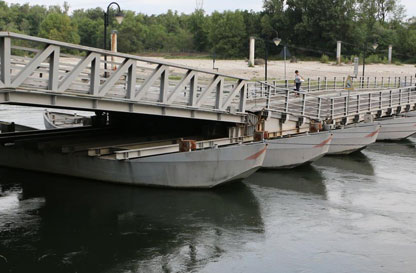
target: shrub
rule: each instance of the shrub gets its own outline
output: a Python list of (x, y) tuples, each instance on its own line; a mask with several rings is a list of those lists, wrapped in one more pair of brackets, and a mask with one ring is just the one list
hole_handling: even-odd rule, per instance
[(366, 59), (366, 63), (371, 64), (378, 64), (382, 62), (382, 58), (381, 60), (380, 57), (377, 55), (374, 54), (369, 56)]
[(321, 64), (322, 63), (326, 63), (325, 64), (329, 63), (329, 57), (327, 55), (323, 54), (320, 59)]

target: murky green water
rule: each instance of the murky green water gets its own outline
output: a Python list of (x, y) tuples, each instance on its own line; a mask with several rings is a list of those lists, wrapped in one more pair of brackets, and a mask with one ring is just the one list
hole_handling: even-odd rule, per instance
[[(76, 272), (257, 272), (385, 272), (416, 273), (416, 138), (398, 143), (376, 144), (355, 155), (340, 157), (325, 157), (312, 165), (285, 171), (260, 171), (243, 182), (209, 191), (181, 191), (120, 186), (79, 179), (4, 168), (0, 168), (0, 272), (49, 272), (53, 273)], [(39, 110), (34, 110), (30, 124), (41, 127), (42, 121), (35, 118)], [(1, 109), (0, 113), (17, 116), (15, 108)]]

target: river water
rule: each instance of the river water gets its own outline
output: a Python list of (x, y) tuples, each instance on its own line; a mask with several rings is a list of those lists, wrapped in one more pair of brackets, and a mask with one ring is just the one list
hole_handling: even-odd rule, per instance
[[(337, 157), (325, 157), (310, 166), (280, 171), (259, 171), (244, 181), (215, 189), (202, 191), (154, 189), (106, 184), (80, 179), (5, 168), (0, 168), (0, 272), (90, 273), (99, 272), (225, 272), (308, 272), (327, 273), (357, 272), (416, 273), (416, 139), (411, 138), (403, 142), (375, 144), (357, 154)], [(0, 106), (0, 118), (42, 128), (42, 109)]]

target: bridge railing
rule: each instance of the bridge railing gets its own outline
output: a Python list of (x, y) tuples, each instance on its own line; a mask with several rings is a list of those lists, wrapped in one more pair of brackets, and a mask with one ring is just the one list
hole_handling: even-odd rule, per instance
[(62, 96), (86, 97), (100, 100), (125, 102), (130, 104), (157, 105), (164, 107), (183, 108), (222, 113), (244, 113), (247, 88), (246, 79), (236, 77), (205, 70), (127, 54), (120, 53), (24, 35), (6, 32), (0, 32), (0, 89), (6, 90), (31, 91), (47, 92)]
[[(392, 88), (397, 88), (415, 85), (416, 83), (414, 76), (409, 75), (405, 76), (383, 77), (360, 77), (351, 79), (353, 85), (356, 90), (387, 89)], [(317, 77), (313, 78), (306, 78), (300, 87), (303, 92), (308, 92), (341, 90), (345, 89), (345, 84), (347, 77)], [(256, 94), (260, 95), (266, 91), (269, 84), (279, 89), (294, 89), (294, 83), (293, 79), (287, 80), (275, 80), (266, 82), (262, 81), (252, 81), (248, 82), (250, 92), (253, 93), (256, 89)]]
[(412, 85), (407, 87), (369, 92), (360, 92), (344, 96), (328, 97), (322, 98), (323, 102), (321, 112), (322, 114), (321, 119), (329, 119), (334, 120), (346, 117), (350, 117), (367, 113), (373, 113), (379, 111), (390, 112), (391, 114), (405, 110), (414, 110), (416, 99), (416, 88)]
[(399, 111), (408, 110), (414, 110), (416, 103), (416, 87), (412, 86), (390, 89), (381, 89), (377, 91), (366, 91), (362, 90), (344, 95), (335, 94), (331, 96), (318, 96), (313, 93), (299, 92), (289, 89), (280, 88), (263, 82), (262, 84), (267, 87), (261, 94), (253, 92), (249, 87), (249, 92), (252, 96), (248, 98), (249, 102), (255, 100), (266, 109), (301, 117), (306, 117), (312, 119), (321, 121), (326, 120), (338, 120), (347, 117), (352, 117), (368, 113), (375, 113), (379, 111), (384, 111), (384, 113), (396, 113), (400, 107)]

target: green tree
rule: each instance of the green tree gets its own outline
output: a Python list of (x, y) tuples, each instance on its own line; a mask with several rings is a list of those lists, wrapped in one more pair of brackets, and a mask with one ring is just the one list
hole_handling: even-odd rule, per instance
[(69, 43), (74, 43), (78, 44), (80, 41), (80, 37), (78, 33), (77, 25), (71, 21), (70, 17), (64, 13), (52, 12), (47, 15), (40, 25), (40, 29), (39, 34), (42, 37), (55, 40), (68, 42)]
[(193, 35), (193, 40), (195, 49), (198, 51), (203, 52), (208, 50), (208, 40), (209, 24), (209, 20), (207, 16), (205, 16), (205, 12), (201, 9), (196, 9), (190, 16), (188, 20), (188, 27), (190, 31)]
[(233, 11), (226, 11), (222, 13), (215, 12), (211, 15), (211, 19), (209, 35), (209, 42), (211, 46), (213, 51), (220, 57), (227, 58), (240, 57), (246, 55), (246, 52), (244, 52), (244, 43), (249, 42), (244, 38), (247, 37), (244, 22), (244, 17), (240, 11), (231, 12)]

